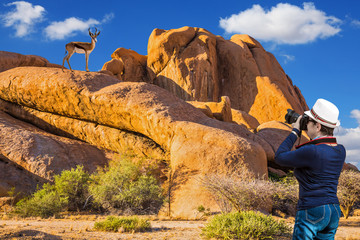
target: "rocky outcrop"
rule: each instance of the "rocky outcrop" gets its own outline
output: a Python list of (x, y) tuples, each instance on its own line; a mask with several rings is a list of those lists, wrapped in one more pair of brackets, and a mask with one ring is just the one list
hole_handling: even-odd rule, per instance
[(147, 68), (146, 64), (147, 60), (147, 57), (139, 54), (131, 49), (119, 48), (111, 55), (112, 60), (104, 64), (102, 71), (109, 71), (115, 75), (119, 79), (123, 81), (132, 82), (147, 82), (149, 81)]
[(230, 100), (227, 96), (223, 96), (222, 95), (221, 100), (219, 103), (213, 102), (206, 102), (188, 101), (188, 103), (201, 110), (205, 113), (208, 117), (215, 118), (218, 120), (228, 122), (232, 122), (232, 113)]
[(42, 57), (33, 55), (24, 55), (16, 53), (3, 51), (0, 51), (0, 72), (5, 71), (12, 68), (24, 66), (28, 66), (49, 67), (54, 67), (59, 68), (62, 66), (60, 65), (50, 63), (49, 62), (48, 60)]
[(0, 73), (0, 99), (43, 112), (59, 115), (66, 117), (140, 134), (156, 142), (163, 150), (169, 154), (172, 175), (171, 179), (174, 186), (171, 205), (173, 216), (194, 217), (194, 209), (201, 205), (216, 210), (217, 205), (206, 191), (201, 191), (202, 187), (198, 179), (211, 172), (225, 172), (242, 162), (246, 164), (250, 170), (259, 175), (267, 175), (267, 159), (272, 158), (274, 153), (268, 143), (249, 131), (245, 127), (232, 123), (223, 122), (209, 118), (199, 110), (165, 90), (154, 85), (145, 83), (121, 82), (117, 79), (100, 73), (88, 73), (77, 71), (71, 72), (67, 70), (63, 71), (59, 69), (26, 67), (13, 69)]
[(91, 144), (101, 149), (105, 149), (124, 154), (135, 155), (148, 158), (168, 160), (169, 157), (155, 142), (148, 138), (139, 134), (110, 127), (91, 122), (80, 120), (46, 112), (39, 111), (34, 109), (8, 102), (0, 99), (0, 109), (13, 116), (24, 121), (29, 122), (47, 132), (73, 139), (81, 140)]
[(232, 121), (238, 124), (242, 124), (252, 131), (254, 131), (260, 124), (256, 118), (245, 112), (240, 110), (232, 109), (231, 108), (232, 116)]
[(8, 192), (14, 189), (16, 194), (21, 195), (18, 197), (23, 197), (32, 193), (36, 190), (37, 186), (41, 187), (40, 186), (47, 181), (46, 180), (28, 171), (14, 163), (3, 155), (0, 153), (0, 209), (1, 207), (1, 198), (9, 196)]
[(259, 42), (247, 35), (234, 35), (229, 41), (200, 28), (185, 27), (178, 29), (166, 30), (155, 29), (150, 36), (148, 44), (148, 54), (147, 65), (151, 71), (153, 77), (149, 80), (187, 101), (218, 102), (221, 96), (227, 96), (231, 99), (232, 108), (243, 111), (254, 117), (261, 123), (273, 120), (282, 120), (287, 108), (291, 108), (300, 113), (308, 108), (298, 88), (294, 86), (272, 54), (265, 51)]
[[(78, 165), (83, 165), (85, 170), (89, 172), (95, 171), (97, 166), (104, 166), (109, 160), (105, 152), (80, 141), (72, 140), (47, 133), (27, 123), (18, 120), (0, 111), (0, 149), (2, 178), (8, 175), (7, 171), (11, 171), (12, 176), (8, 178), (0, 185), (2, 188), (2, 194), (11, 187), (16, 187), (17, 191), (23, 190), (24, 186), (28, 188), (25, 192), (35, 189), (37, 184), (52, 180), (53, 174), (59, 174), (64, 170), (74, 168)], [(20, 181), (25, 185), (19, 186), (18, 181)]]

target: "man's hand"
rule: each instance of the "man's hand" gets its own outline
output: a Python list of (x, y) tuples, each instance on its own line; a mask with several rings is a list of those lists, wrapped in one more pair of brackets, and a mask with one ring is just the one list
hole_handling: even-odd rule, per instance
[(302, 115), (300, 116), (299, 117), (295, 123), (292, 123), (292, 127), (300, 131), (300, 120), (301, 120), (303, 116)]

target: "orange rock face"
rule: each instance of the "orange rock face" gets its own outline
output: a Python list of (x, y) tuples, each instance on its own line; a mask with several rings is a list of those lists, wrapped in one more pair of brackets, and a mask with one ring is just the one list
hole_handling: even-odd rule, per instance
[(0, 72), (5, 71), (12, 68), (23, 66), (28, 66), (49, 67), (54, 67), (61, 68), (61, 65), (60, 65), (49, 63), (49, 61), (43, 57), (31, 55), (24, 55), (16, 53), (3, 51), (0, 51)]
[(217, 103), (213, 102), (206, 102), (188, 101), (188, 104), (189, 103), (197, 108), (202, 110), (208, 117), (215, 118), (221, 121), (230, 122), (232, 122), (232, 112), (230, 100), (227, 96), (223, 96), (222, 98), (221, 96), (221, 102)]
[[(28, 193), (36, 189), (36, 185), (52, 180), (54, 174), (59, 174), (64, 170), (74, 168), (78, 165), (83, 165), (85, 170), (89, 172), (95, 171), (97, 166), (104, 166), (108, 161), (105, 152), (83, 142), (72, 140), (47, 133), (27, 123), (18, 120), (1, 111), (0, 112), (0, 160), (1, 166), (0, 170), (1, 174), (0, 181), (0, 196), (3, 195), (13, 187), (15, 187), (17, 192)], [(23, 169), (21, 175), (19, 169)], [(5, 176), (11, 175), (10, 178)]]
[(146, 65), (147, 57), (139, 54), (133, 50), (122, 48), (118, 48), (111, 56), (112, 60), (104, 64), (102, 70), (107, 70), (113, 73), (118, 79), (129, 82), (148, 82), (148, 78), (147, 74), (148, 74)]
[(300, 91), (294, 86), (272, 54), (265, 51), (259, 42), (247, 35), (235, 35), (229, 40), (225, 40), (221, 37), (212, 34), (204, 29), (188, 27), (178, 29), (166, 30), (155, 29), (149, 39), (147, 64), (154, 74), (151, 81), (187, 101), (219, 102), (221, 96), (227, 96), (231, 99), (232, 108), (246, 112), (254, 117), (261, 123), (273, 120), (282, 120), (287, 108), (291, 108), (300, 113), (308, 108)]
[(234, 109), (231, 109), (232, 115), (232, 120), (238, 124), (243, 124), (249, 129), (253, 131), (255, 129), (260, 125), (257, 119), (252, 116), (249, 114), (243, 111)]

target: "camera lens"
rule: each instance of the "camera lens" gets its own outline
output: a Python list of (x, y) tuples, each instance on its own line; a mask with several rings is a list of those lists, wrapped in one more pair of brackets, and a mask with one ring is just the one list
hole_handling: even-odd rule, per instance
[(293, 110), (291, 109), (287, 109), (287, 114), (285, 115), (285, 119), (286, 123), (291, 124), (295, 122), (296, 122), (296, 121), (300, 115)]

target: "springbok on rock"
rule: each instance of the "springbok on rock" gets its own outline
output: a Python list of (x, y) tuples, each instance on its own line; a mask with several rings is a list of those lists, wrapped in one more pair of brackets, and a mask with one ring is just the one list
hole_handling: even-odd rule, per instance
[(64, 68), (64, 64), (65, 60), (66, 60), (68, 64), (71, 71), (72, 71), (69, 61), (69, 60), (74, 53), (76, 53), (85, 54), (86, 62), (86, 71), (89, 72), (88, 65), (88, 61), (89, 55), (93, 50), (95, 48), (95, 44), (97, 41), (97, 37), (100, 33), (100, 30), (98, 33), (96, 27), (95, 29), (95, 33), (91, 33), (90, 28), (88, 29), (91, 39), (91, 43), (85, 42), (71, 42), (67, 44), (66, 43), (65, 49), (66, 47), (65, 55), (67, 51), (68, 53), (63, 59), (62, 69)]

